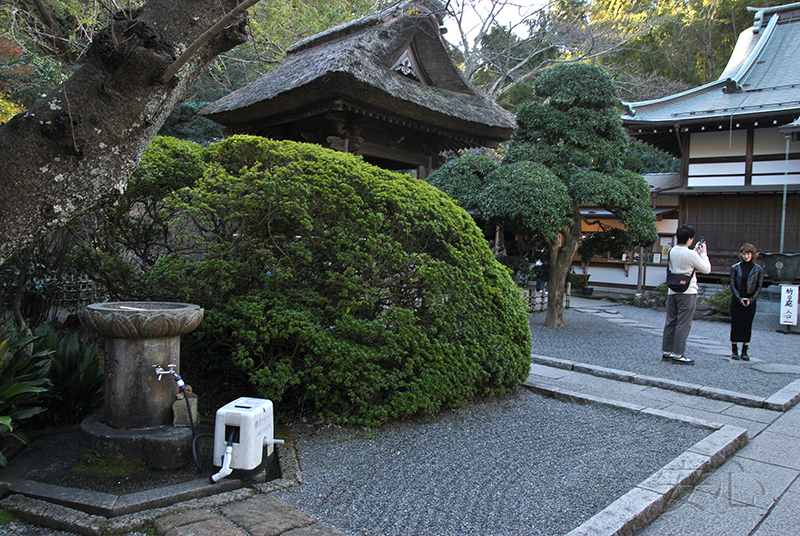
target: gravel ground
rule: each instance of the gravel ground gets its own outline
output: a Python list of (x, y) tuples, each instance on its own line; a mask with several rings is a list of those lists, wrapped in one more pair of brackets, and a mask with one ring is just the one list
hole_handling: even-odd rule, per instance
[(324, 523), (353, 536), (414, 535), (554, 535), (569, 532), (710, 432), (685, 425), (598, 406), (581, 406), (541, 397), (523, 388), (496, 400), (476, 402), (461, 410), (444, 412), (428, 423), (402, 422), (367, 431), (331, 427), (297, 440), (304, 485), (279, 492), (275, 495)]
[[(444, 412), (426, 422), (401, 422), (370, 430), (329, 427), (311, 432), (299, 424), (294, 430), (305, 484), (275, 494), (309, 515), (352, 536), (361, 535), (479, 535), (564, 535), (709, 433), (681, 424), (598, 406), (581, 406), (541, 397), (523, 388), (501, 399), (476, 402), (460, 410)], [(749, 364), (723, 358), (728, 345), (729, 324), (695, 320), (687, 353), (698, 362), (693, 368), (660, 362), (660, 335), (665, 313), (613, 303), (600, 315), (573, 309), (564, 311), (568, 327), (556, 330), (544, 327), (544, 313), (532, 315), (533, 353), (768, 397), (800, 376), (795, 374), (770, 374), (751, 369)], [(800, 337), (778, 333), (771, 326), (755, 327), (751, 355), (765, 362), (800, 366)], [(15, 522), (0, 526), (0, 536), (73, 536)]]
[[(558, 329), (544, 327), (545, 313), (531, 314), (530, 321), (533, 344), (532, 353), (568, 360), (760, 396), (767, 397), (799, 378), (800, 374), (777, 374), (761, 372), (750, 367), (758, 361), (800, 366), (800, 336), (776, 332), (777, 320), (774, 327), (757, 317), (758, 322), (753, 331), (750, 354), (753, 359), (750, 363), (730, 360), (730, 323), (697, 320), (693, 322), (686, 355), (696, 360), (695, 366), (682, 366), (661, 362), (661, 335), (666, 315), (663, 311), (637, 308), (632, 306), (611, 304), (603, 308), (612, 314), (592, 314), (575, 309), (565, 310), (564, 317), (567, 327)], [(638, 326), (622, 324), (620, 320), (637, 322)]]

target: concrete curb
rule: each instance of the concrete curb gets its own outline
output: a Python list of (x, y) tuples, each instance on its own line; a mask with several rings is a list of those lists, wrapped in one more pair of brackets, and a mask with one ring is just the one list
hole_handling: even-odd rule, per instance
[(800, 380), (796, 380), (771, 396), (766, 398), (753, 395), (693, 384), (675, 381), (592, 365), (583, 364), (536, 354), (531, 354), (531, 359), (533, 363), (592, 375), (613, 380), (660, 388), (716, 400), (733, 403), (744, 406), (786, 412), (800, 402)]
[[(694, 445), (604, 509), (565, 536), (620, 536), (634, 535), (663, 513), (671, 502), (693, 488), (704, 476), (720, 466), (748, 442), (746, 429), (731, 425), (726, 425), (634, 404), (608, 399), (585, 393), (560, 389), (545, 382), (539, 385), (525, 381), (524, 385), (539, 394), (574, 403), (592, 403), (685, 423), (715, 431)], [(615, 376), (610, 369), (602, 369), (598, 375), (607, 378)], [(630, 375), (623, 373), (618, 375), (619, 381), (630, 381)], [(560, 360), (556, 368), (569, 369), (564, 361)]]
[(691, 489), (707, 474), (719, 467), (732, 455), (748, 443), (747, 434), (743, 428), (730, 425), (726, 425), (696, 444), (600, 512), (565, 536), (626, 536), (636, 534), (664, 512), (669, 504)]
[(688, 416), (646, 407), (641, 405), (623, 402), (605, 398), (581, 392), (555, 388), (548, 386), (533, 384), (526, 381), (523, 386), (538, 394), (568, 402), (580, 404), (595, 404), (658, 417), (677, 422), (681, 422), (705, 429), (718, 430), (725, 425)]
[[(548, 381), (537, 383), (526, 381), (523, 385), (539, 394), (579, 404), (596, 404), (685, 423), (715, 431), (697, 443), (594, 516), (565, 536), (632, 536), (648, 525), (666, 510), (669, 505), (695, 486), (707, 474), (715, 470), (748, 443), (747, 430), (738, 426), (726, 425), (644, 406), (605, 398), (585, 393), (558, 388)], [(533, 362), (542, 365), (594, 375), (619, 381), (647, 385), (641, 376), (611, 369), (574, 364), (568, 361), (534, 355)], [(736, 403), (749, 398), (732, 393), (680, 384), (674, 390), (684, 393), (720, 399)], [(657, 387), (663, 387), (662, 383), (674, 383), (659, 379)]]
[(224, 480), (212, 485), (206, 478), (148, 491), (119, 496), (53, 485), (20, 478), (7, 478), (12, 494), (0, 501), (0, 507), (10, 512), (26, 522), (50, 528), (94, 536), (103, 534), (129, 532), (157, 518), (174, 512), (204, 508), (214, 508), (249, 498), (261, 493), (267, 493), (298, 485), (302, 482), (296, 452), (292, 444), (288, 443), (277, 449), (282, 478), (260, 484), (241, 480)]

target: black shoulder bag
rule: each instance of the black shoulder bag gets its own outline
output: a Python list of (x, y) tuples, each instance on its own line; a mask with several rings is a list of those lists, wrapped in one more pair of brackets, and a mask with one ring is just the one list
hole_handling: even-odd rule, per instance
[(666, 280), (667, 286), (675, 292), (682, 293), (689, 289), (692, 278), (695, 273), (694, 269), (691, 274), (687, 275), (670, 271), (670, 258), (671, 248), (668, 254), (667, 276)]

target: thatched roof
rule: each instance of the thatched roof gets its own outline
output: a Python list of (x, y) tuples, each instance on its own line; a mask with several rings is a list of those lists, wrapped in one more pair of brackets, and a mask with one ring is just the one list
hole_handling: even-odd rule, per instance
[(275, 137), (279, 125), (290, 139), (291, 124), (312, 116), (320, 117), (329, 112), (346, 112), (363, 118), (438, 136), (444, 141), (442, 147), (451, 149), (485, 145), (494, 146), (510, 137), (515, 127), (514, 117), (467, 83), (450, 58), (440, 30), (442, 7), (436, 0), (411, 0), (317, 34), (293, 45), (280, 65), (253, 83), (207, 106), (201, 113), (235, 132), (256, 132), (262, 128)]

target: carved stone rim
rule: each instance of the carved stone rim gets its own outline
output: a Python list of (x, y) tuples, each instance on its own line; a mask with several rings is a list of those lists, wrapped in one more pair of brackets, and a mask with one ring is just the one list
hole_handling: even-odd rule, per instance
[(88, 305), (82, 315), (82, 320), (92, 329), (106, 336), (116, 338), (154, 338), (179, 336), (195, 330), (202, 320), (205, 311), (197, 305), (184, 303), (160, 302), (107, 302)]

